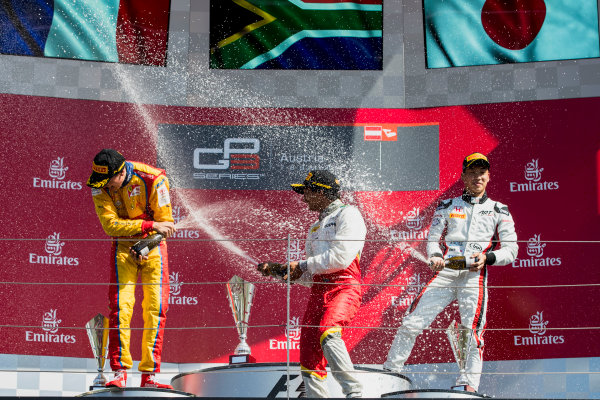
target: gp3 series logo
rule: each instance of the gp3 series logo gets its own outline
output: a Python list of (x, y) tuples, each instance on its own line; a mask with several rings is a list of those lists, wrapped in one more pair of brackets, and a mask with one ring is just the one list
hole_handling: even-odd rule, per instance
[[(193, 158), (193, 164), (195, 169), (206, 170), (257, 170), (260, 166), (260, 158), (258, 154), (260, 150), (260, 143), (259, 139), (253, 138), (225, 138), (223, 148), (198, 148), (194, 149)], [(217, 163), (209, 163), (212, 161)]]

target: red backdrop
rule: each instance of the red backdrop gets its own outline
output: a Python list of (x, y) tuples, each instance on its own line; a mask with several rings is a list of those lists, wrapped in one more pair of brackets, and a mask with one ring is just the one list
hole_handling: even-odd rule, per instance
[[(508, 205), (514, 217), (520, 242), (518, 259), (513, 265), (489, 267), (490, 302), (486, 338), (486, 360), (498, 360), (597, 356), (598, 330), (585, 328), (600, 326), (599, 297), (594, 287), (600, 275), (595, 265), (599, 237), (598, 156), (600, 98), (481, 105), (411, 110), (367, 109), (215, 109), (157, 106), (137, 107), (131, 104), (8, 95), (0, 95), (1, 172), (3, 205), (1, 302), (5, 310), (0, 316), (0, 353), (92, 357), (83, 325), (97, 313), (107, 314), (107, 283), (109, 279), (109, 243), (95, 215), (89, 190), (85, 185), (94, 155), (103, 147), (119, 148), (128, 159), (157, 164), (156, 127), (161, 123), (223, 125), (326, 125), (439, 124), (439, 190), (412, 192), (347, 192), (344, 198), (360, 207), (368, 225), (368, 241), (361, 262), (364, 284), (363, 306), (345, 336), (355, 363), (382, 363), (393, 337), (394, 329), (418, 287), (432, 276), (426, 265), (410, 254), (410, 247), (423, 254), (428, 224), (438, 200), (460, 194), (460, 165), (465, 155), (476, 150), (487, 154), (492, 164), (489, 196)], [(256, 275), (251, 260), (284, 260), (288, 234), (294, 239), (302, 238), (314, 217), (292, 191), (242, 191), (175, 189), (172, 197), (178, 220), (198, 211), (209, 228), (190, 224), (169, 242), (169, 258), (173, 290), (162, 359), (166, 362), (225, 362), (238, 342), (223, 283), (236, 274), (257, 285), (248, 334), (252, 351), (259, 362), (285, 361), (286, 287)], [(449, 362), (452, 358), (443, 332), (439, 330), (421, 336), (409, 362)], [(308, 290), (294, 286), (291, 290), (291, 320), (302, 315)], [(434, 323), (433, 328), (445, 328), (457, 312), (452, 305)], [(139, 287), (133, 327), (141, 328), (141, 291)], [(293, 362), (298, 360), (296, 330), (290, 329)], [(232, 239), (239, 252), (232, 251), (210, 232)], [(132, 338), (133, 357), (139, 359), (140, 330)]]

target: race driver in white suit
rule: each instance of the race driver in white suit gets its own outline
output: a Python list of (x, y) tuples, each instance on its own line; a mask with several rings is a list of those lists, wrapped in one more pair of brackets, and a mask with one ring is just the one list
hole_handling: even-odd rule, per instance
[[(464, 158), (461, 178), (464, 184), (464, 191), (461, 196), (441, 201), (433, 217), (428, 237), (427, 252), (434, 275), (410, 306), (396, 334), (383, 367), (389, 371), (400, 372), (412, 351), (416, 338), (452, 301), (457, 300), (462, 325), (471, 331), (470, 347), (467, 351), (465, 373), (459, 377), (455, 388), (473, 392), (478, 390), (482, 369), (482, 360), (484, 345), (483, 335), (486, 324), (486, 312), (488, 304), (487, 281), (488, 266), (509, 264), (516, 259), (518, 249), (517, 240), (513, 219), (506, 205), (490, 199), (487, 195), (486, 188), (490, 178), (488, 158), (480, 153), (473, 153)], [(445, 267), (448, 259), (463, 255), (467, 262), (467, 269), (457, 270)]]

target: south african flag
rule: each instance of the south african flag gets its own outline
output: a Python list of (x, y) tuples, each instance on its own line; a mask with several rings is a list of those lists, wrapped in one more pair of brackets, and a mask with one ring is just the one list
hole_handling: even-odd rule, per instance
[(383, 46), (382, 34), (383, 16), (383, 0), (210, 0), (210, 67), (214, 69), (320, 69), (343, 70), (382, 70)]

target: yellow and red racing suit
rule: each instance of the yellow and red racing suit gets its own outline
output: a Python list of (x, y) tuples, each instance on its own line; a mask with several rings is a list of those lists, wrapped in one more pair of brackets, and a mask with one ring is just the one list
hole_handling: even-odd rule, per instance
[(139, 276), (143, 285), (143, 310), (144, 328), (142, 340), (142, 349), (139, 370), (146, 372), (160, 372), (160, 367), (163, 337), (169, 294), (169, 280), (167, 246), (165, 240), (147, 255), (148, 259), (139, 263), (129, 252), (129, 248), (137, 241), (152, 231), (153, 222), (173, 221), (169, 192), (169, 182), (165, 175), (165, 171), (145, 164), (126, 161), (126, 175), (122, 187), (110, 192), (106, 189), (92, 188), (92, 195), (98, 217), (105, 232), (114, 239), (111, 254), (111, 284), (109, 290), (109, 300), (110, 306), (109, 325), (111, 329), (109, 336), (109, 353), (110, 365), (113, 370), (132, 368), (132, 359), (130, 351), (130, 325), (135, 299), (135, 286)]

